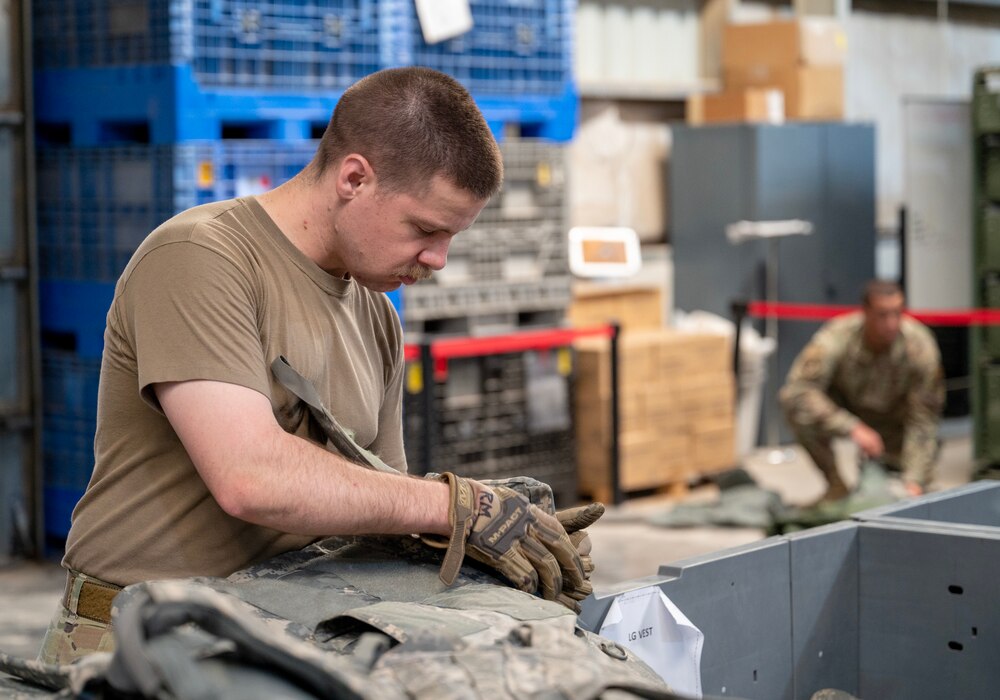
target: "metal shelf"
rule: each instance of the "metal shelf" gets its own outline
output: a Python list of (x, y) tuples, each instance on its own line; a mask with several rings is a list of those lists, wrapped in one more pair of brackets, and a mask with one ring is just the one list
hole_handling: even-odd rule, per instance
[(680, 84), (631, 83), (623, 82), (581, 82), (578, 86), (580, 97), (584, 99), (598, 99), (666, 102), (682, 102), (692, 95), (716, 91), (720, 88), (720, 81), (716, 79), (703, 79), (696, 82)]

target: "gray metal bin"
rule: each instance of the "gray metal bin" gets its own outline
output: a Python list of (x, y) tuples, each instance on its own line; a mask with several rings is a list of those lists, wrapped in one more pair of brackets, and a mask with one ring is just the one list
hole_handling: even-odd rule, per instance
[(597, 630), (616, 594), (656, 584), (706, 636), (701, 659), (702, 686), (706, 696), (765, 699), (808, 698), (817, 690), (837, 687), (865, 700), (968, 698), (995, 698), (1000, 687), (1000, 665), (996, 660), (1000, 639), (1000, 531), (971, 531), (928, 522), (913, 524), (846, 521), (660, 567), (659, 575), (625, 583), (614, 591), (586, 600), (580, 621)]
[(937, 523), (954, 527), (958, 529), (984, 530), (1000, 534), (1000, 481), (979, 481), (946, 491), (929, 494), (913, 500), (906, 500), (854, 514), (853, 519), (862, 521), (891, 522), (907, 524)]

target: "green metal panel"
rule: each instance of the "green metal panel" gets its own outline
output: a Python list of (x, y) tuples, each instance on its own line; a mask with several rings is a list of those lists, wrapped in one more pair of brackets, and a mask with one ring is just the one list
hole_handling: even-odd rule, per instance
[(1000, 132), (1000, 68), (987, 68), (977, 72), (974, 80), (973, 101), (973, 130), (980, 133)]
[(977, 444), (976, 456), (992, 462), (1000, 461), (1000, 366), (993, 365), (983, 367), (981, 388), (984, 409), (982, 419), (977, 427)]
[[(993, 274), (986, 276), (984, 282), (982, 303), (985, 308), (1000, 309), (1000, 276)], [(985, 328), (983, 349), (990, 360), (1000, 360), (1000, 326), (990, 325)]]
[[(973, 82), (972, 119), (973, 143), (973, 219), (975, 228), (973, 269), (979, 273), (972, 281), (974, 303), (989, 308), (1000, 308), (1000, 67), (989, 67), (976, 71)], [(970, 368), (973, 375), (972, 390), (974, 457), (985, 465), (1000, 462), (1000, 326), (973, 326), (970, 330)]]
[(986, 198), (991, 201), (1000, 203), (1000, 148), (994, 147), (986, 147), (983, 156), (983, 192)]
[(978, 257), (976, 268), (984, 272), (989, 271), (1000, 272), (1000, 207), (986, 207), (981, 209), (978, 217), (977, 248), (976, 252)]

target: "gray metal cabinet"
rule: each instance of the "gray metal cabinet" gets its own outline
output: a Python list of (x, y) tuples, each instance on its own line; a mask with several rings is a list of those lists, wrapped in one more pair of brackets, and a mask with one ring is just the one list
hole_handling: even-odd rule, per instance
[(32, 229), (32, 196), (30, 122), (23, 37), (28, 35), (22, 23), (30, 11), (25, 2), (0, 2), (0, 562), (16, 550), (37, 550), (40, 546), (41, 518), (39, 452), (38, 350), (36, 337), (37, 300)]
[[(669, 180), (671, 211), (669, 236), (673, 252), (675, 307), (687, 311), (699, 309), (730, 317), (730, 303), (736, 300), (762, 300), (766, 298), (765, 275), (769, 243), (759, 240), (732, 245), (725, 236), (726, 225), (739, 221), (802, 219), (813, 222), (813, 234), (785, 237), (778, 244), (778, 300), (786, 303), (857, 304), (864, 282), (874, 276), (875, 218), (875, 134), (873, 125), (840, 123), (796, 123), (781, 125), (738, 124), (698, 127), (674, 126)], [(778, 349), (765, 386), (762, 427), (774, 419), (784, 443), (791, 436), (780, 417), (775, 420), (775, 395), (796, 355), (819, 326), (818, 322), (791, 321), (778, 323)]]

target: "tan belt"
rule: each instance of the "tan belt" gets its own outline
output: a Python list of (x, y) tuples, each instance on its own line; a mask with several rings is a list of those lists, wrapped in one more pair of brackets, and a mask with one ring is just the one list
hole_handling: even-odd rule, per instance
[[(96, 580), (91, 577), (81, 577), (75, 572), (69, 571), (67, 577), (67, 583), (64, 595), (63, 603), (68, 610), (88, 619), (107, 624), (111, 624), (111, 611), (113, 598), (123, 589), (114, 584)], [(79, 578), (83, 578), (75, 610), (71, 604), (73, 591)]]

